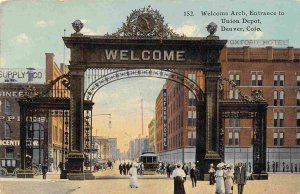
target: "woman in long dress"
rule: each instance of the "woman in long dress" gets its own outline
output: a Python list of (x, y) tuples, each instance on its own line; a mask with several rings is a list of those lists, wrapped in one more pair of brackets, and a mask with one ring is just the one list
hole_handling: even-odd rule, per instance
[(175, 169), (173, 170), (172, 175), (172, 176), (174, 180), (174, 194), (186, 194), (185, 192), (184, 183), (186, 175), (183, 169), (181, 169), (181, 165), (179, 164), (177, 164)]
[(137, 169), (138, 165), (137, 164), (133, 164), (131, 168), (129, 169), (129, 173), (128, 173), (130, 177), (129, 184), (130, 188), (138, 188), (137, 175)]
[(233, 185), (234, 175), (234, 171), (232, 169), (233, 167), (234, 166), (229, 164), (225, 167), (227, 167), (227, 170), (226, 170), (224, 175), (225, 179), (225, 194), (232, 194), (233, 192)]
[(216, 194), (224, 194), (225, 192), (224, 177), (224, 170), (223, 172), (222, 168), (224, 165), (224, 163), (219, 163), (217, 166), (218, 169), (215, 173), (216, 189)]

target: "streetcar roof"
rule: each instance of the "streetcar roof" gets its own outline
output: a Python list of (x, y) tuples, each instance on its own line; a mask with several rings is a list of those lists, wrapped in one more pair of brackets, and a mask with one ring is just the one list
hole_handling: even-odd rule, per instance
[(142, 157), (147, 156), (157, 157), (157, 154), (151, 153), (144, 153), (140, 156)]

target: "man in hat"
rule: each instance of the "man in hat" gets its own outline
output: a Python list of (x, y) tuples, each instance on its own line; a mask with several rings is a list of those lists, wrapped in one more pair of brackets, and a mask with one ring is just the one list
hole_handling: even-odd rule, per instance
[(196, 165), (195, 164), (191, 164), (193, 165), (190, 167), (192, 167), (190, 171), (190, 177), (192, 182), (192, 186), (193, 188), (196, 187), (197, 180), (197, 176), (198, 170), (196, 169)]
[(242, 194), (243, 192), (244, 185), (246, 184), (246, 170), (244, 166), (243, 168), (242, 162), (238, 162), (238, 165), (236, 169), (235, 170), (235, 181), (238, 185), (238, 194)]
[(185, 171), (181, 169), (181, 165), (180, 164), (176, 164), (176, 168), (173, 170), (172, 175), (172, 176), (174, 180), (174, 194), (186, 194), (185, 192), (184, 183), (184, 179), (186, 176)]

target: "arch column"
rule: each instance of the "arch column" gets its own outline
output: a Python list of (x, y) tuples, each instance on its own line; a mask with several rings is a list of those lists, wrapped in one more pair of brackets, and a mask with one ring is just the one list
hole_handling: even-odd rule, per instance
[(221, 65), (219, 62), (219, 57), (221, 48), (215, 49), (212, 42), (211, 48), (209, 46), (205, 49), (204, 58), (206, 59), (205, 68), (205, 103), (201, 105), (200, 103), (197, 108), (198, 112), (197, 133), (196, 160), (198, 169), (200, 169), (200, 179), (205, 180), (209, 180), (208, 170), (211, 163), (215, 165), (219, 163), (223, 160), (219, 153), (219, 133), (220, 129), (219, 98), (219, 82), (221, 70)]
[(69, 172), (67, 175), (68, 179), (73, 180), (80, 180), (95, 179), (95, 178), (90, 171), (84, 171), (84, 144), (83, 146), (84, 140), (84, 82), (84, 73), (85, 69), (82, 67), (77, 67), (71, 64), (70, 68), (70, 133), (70, 138), (69, 149), (70, 151), (67, 158), (69, 165)]

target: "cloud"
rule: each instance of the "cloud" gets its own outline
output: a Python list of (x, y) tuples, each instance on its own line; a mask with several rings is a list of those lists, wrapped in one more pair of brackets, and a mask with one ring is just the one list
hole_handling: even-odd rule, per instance
[(244, 32), (243, 35), (245, 36), (249, 39), (250, 39), (254, 40), (259, 39), (263, 36), (263, 32), (259, 31), (255, 31), (257, 32)]
[(96, 35), (97, 33), (93, 30), (89, 28), (85, 27), (84, 26), (80, 32), (81, 33), (85, 35)]
[(31, 43), (31, 39), (24, 33), (22, 33), (20, 34), (14, 38), (14, 41), (18, 44), (30, 44)]
[(0, 4), (1, 4), (8, 1), (10, 0), (0, 0)]
[(175, 32), (176, 32), (180, 34), (184, 34), (186, 36), (201, 36), (201, 34), (199, 30), (201, 28), (198, 25), (194, 24), (186, 24), (182, 26), (177, 28), (173, 28)]
[(35, 24), (39, 27), (45, 27), (53, 23), (53, 21), (37, 20), (39, 21), (35, 21), (37, 22)]
[(300, 0), (296, 0), (296, 2), (300, 3)]

